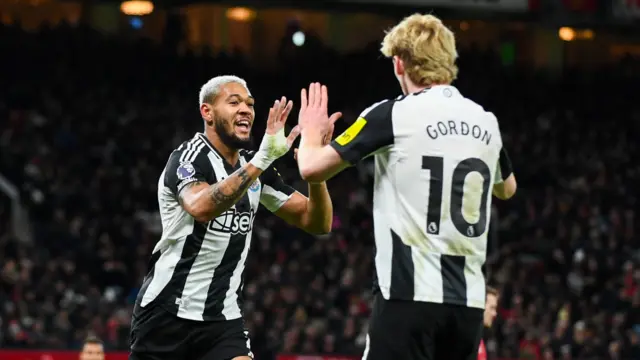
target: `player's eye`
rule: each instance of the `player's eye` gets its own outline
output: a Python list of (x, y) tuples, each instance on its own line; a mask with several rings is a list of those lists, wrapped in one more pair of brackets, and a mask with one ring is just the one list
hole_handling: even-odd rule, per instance
[(230, 104), (234, 105), (238, 105), (239, 103), (240, 102), (236, 100), (232, 100), (231, 102), (230, 100)]

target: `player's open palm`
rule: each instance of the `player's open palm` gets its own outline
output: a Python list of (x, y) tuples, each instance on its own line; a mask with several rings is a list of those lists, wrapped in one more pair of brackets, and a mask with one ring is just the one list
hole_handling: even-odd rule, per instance
[(270, 109), (267, 121), (266, 132), (259, 149), (268, 152), (270, 158), (278, 158), (287, 153), (296, 137), (299, 135), (299, 131), (295, 127), (287, 138), (285, 135), (285, 124), (293, 106), (293, 101), (287, 101), (286, 97), (282, 97), (280, 100), (276, 100)]
[(327, 87), (318, 83), (310, 84), (308, 92), (303, 88), (301, 92), (301, 106), (298, 121), (301, 130), (312, 130), (313, 132), (321, 135), (323, 139), (323, 143), (325, 143), (327, 136), (332, 137), (334, 124), (342, 115), (340, 112), (335, 113), (330, 116), (328, 114), (328, 92)]
[(267, 121), (266, 134), (271, 135), (275, 135), (281, 130), (283, 130), (286, 122), (293, 106), (293, 101), (287, 101), (287, 98), (283, 96), (280, 100), (276, 100), (273, 105), (270, 109)]

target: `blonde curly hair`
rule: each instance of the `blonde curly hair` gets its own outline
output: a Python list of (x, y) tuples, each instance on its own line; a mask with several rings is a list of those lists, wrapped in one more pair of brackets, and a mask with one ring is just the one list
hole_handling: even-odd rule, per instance
[(455, 63), (458, 56), (453, 32), (444, 25), (440, 19), (432, 15), (414, 14), (404, 19), (387, 33), (382, 43), (381, 51), (388, 59), (396, 55), (404, 62), (405, 70), (410, 80), (418, 86), (427, 86), (433, 84), (450, 83), (457, 78), (458, 68)]

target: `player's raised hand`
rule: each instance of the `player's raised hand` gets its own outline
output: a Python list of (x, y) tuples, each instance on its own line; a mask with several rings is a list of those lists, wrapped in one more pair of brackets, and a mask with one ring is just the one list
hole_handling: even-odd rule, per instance
[(296, 137), (299, 135), (298, 129), (294, 128), (288, 138), (285, 134), (284, 126), (293, 105), (292, 101), (287, 101), (286, 97), (282, 97), (280, 100), (276, 100), (270, 109), (267, 121), (266, 132), (262, 140), (259, 148), (250, 163), (264, 171), (274, 161), (287, 153)]
[(328, 113), (328, 91), (327, 87), (318, 83), (311, 83), (308, 91), (302, 88), (301, 95), (301, 107), (298, 119), (298, 123), (302, 131), (309, 130), (321, 135), (324, 143), (327, 136), (331, 137), (333, 132), (333, 125), (342, 115), (339, 111), (329, 116)]
[(267, 120), (266, 133), (270, 135), (274, 135), (284, 128), (286, 122), (293, 106), (293, 101), (287, 101), (287, 98), (283, 96), (280, 100), (276, 100), (271, 108), (270, 107), (268, 118)]

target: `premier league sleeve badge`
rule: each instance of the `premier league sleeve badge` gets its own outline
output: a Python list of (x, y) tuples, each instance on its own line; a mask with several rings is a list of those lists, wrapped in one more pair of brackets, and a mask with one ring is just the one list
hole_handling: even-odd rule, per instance
[(196, 172), (194, 167), (191, 163), (187, 162), (184, 162), (180, 164), (180, 165), (177, 169), (177, 176), (179, 180), (185, 180), (191, 178), (195, 175)]

